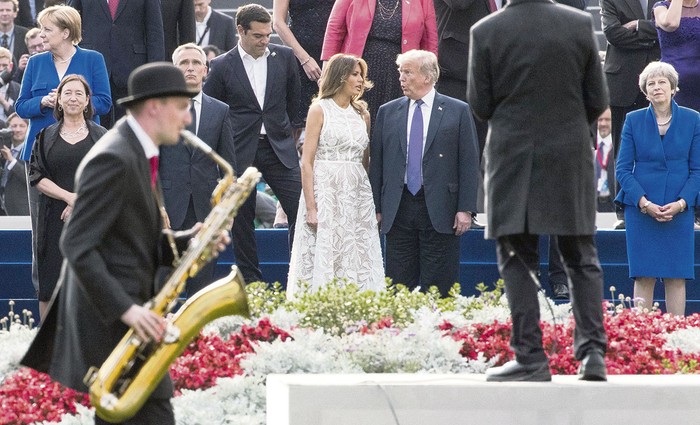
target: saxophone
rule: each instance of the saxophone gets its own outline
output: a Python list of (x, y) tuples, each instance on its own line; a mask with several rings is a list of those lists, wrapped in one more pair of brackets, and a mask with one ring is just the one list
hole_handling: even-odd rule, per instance
[(97, 416), (111, 423), (123, 422), (136, 414), (168, 371), (172, 361), (181, 354), (192, 339), (206, 323), (219, 317), (230, 315), (239, 315), (247, 317), (249, 313), (244, 282), (235, 265), (229, 275), (209, 285), (195, 294), (174, 315), (168, 316), (178, 302), (178, 297), (184, 288), (188, 277), (195, 276), (201, 268), (209, 262), (216, 253), (214, 245), (223, 230), (228, 230), (236, 213), (259, 181), (260, 173), (253, 167), (249, 168), (236, 180), (232, 167), (206, 144), (189, 131), (183, 130), (181, 134), (185, 142), (193, 147), (204, 151), (225, 173), (212, 194), (212, 210), (180, 259), (175, 261), (175, 268), (159, 293), (144, 306), (167, 320), (166, 331), (160, 343), (150, 340), (143, 341), (132, 328), (125, 335), (99, 369), (93, 366), (88, 372), (84, 380), (89, 389), (91, 404), (95, 407)]

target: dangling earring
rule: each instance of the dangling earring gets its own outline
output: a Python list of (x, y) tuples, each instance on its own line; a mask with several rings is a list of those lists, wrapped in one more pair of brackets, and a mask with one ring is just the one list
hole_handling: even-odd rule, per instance
[(84, 113), (87, 113), (88, 111), (87, 105), (84, 109)]
[(58, 111), (62, 111), (63, 110), (61, 105), (59, 103), (58, 107)]

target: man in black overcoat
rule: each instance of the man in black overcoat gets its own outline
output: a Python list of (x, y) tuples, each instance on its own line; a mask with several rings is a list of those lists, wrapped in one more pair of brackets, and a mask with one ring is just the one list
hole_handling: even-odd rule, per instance
[(489, 121), (489, 135), (485, 149), (487, 237), (496, 239), (499, 270), (504, 280), (513, 322), (511, 344), (516, 358), (502, 367), (489, 369), (486, 380), (497, 381), (531, 380), (538, 381), (551, 380), (547, 357), (543, 349), (538, 296), (539, 283), (536, 279), (538, 238), (541, 234), (555, 235), (570, 279), (576, 329), (574, 345), (575, 357), (582, 362), (581, 377), (590, 380), (606, 380), (605, 360), (606, 338), (602, 320), (602, 273), (594, 240), (596, 214), (593, 153), (590, 126), (608, 106), (608, 92), (600, 63), (591, 15), (547, 0), (512, 0), (500, 12), (489, 16), (472, 27), (468, 82), (468, 99), (476, 115)]

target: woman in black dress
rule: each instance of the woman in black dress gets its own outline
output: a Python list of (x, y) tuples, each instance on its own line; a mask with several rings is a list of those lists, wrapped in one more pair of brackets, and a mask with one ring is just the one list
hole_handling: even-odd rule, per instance
[(57, 88), (56, 107), (53, 114), (58, 122), (40, 131), (32, 150), (29, 175), (30, 184), (40, 191), (37, 234), (38, 248), (37, 257), (39, 276), (39, 293), (40, 315), (43, 321), (44, 314), (55, 288), (60, 272), (63, 258), (59, 249), (59, 241), (64, 224), (70, 217), (76, 196), (74, 192), (74, 180), (78, 165), (94, 144), (107, 130), (92, 121), (94, 110), (92, 105), (90, 86), (81, 75), (72, 74), (65, 77)]

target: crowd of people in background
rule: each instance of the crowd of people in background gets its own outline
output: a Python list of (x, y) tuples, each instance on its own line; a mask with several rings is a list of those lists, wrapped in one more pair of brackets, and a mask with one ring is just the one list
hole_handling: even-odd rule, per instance
[[(484, 101), (480, 90), (493, 80), (477, 81), (468, 71), (477, 52), (469, 35), (478, 21), (525, 0), (419, 0), (274, 0), (271, 12), (256, 3), (238, 8), (235, 19), (211, 7), (211, 0), (145, 0), (137, 2), (68, 0), (64, 6), (48, 0), (0, 0), (0, 124), (3, 140), (1, 194), (2, 215), (32, 215), (33, 281), (43, 305), (53, 293), (62, 257), (57, 245), (63, 222), (69, 219), (75, 196), (71, 188), (77, 166), (92, 145), (125, 114), (115, 100), (127, 96), (129, 75), (138, 65), (169, 60), (183, 71), (189, 88), (200, 93), (191, 101), (192, 123), (187, 127), (241, 171), (252, 165), (261, 170), (268, 193), (257, 193), (242, 207), (233, 228), (235, 257), (246, 281), (261, 280), (254, 227), (288, 227), (291, 262), (289, 293), (292, 298), (301, 281), (316, 287), (333, 278), (345, 278), (376, 289), (380, 274), (413, 287), (438, 286), (443, 293), (459, 278), (459, 235), (479, 225), (475, 214), (486, 210), (491, 234), (499, 236), (498, 223), (518, 227), (513, 211), (486, 207), (505, 171), (489, 175), (485, 153), (488, 140), (497, 140), (524, 111), (509, 109), (505, 120), (469, 107)], [(647, 300), (656, 277), (663, 278), (673, 305), (684, 305), (684, 280), (693, 277), (691, 260), (689, 271), (658, 272), (634, 265), (653, 263), (644, 247), (650, 238), (675, 238), (673, 216), (695, 209), (693, 164), (679, 172), (690, 177), (677, 199), (654, 199), (652, 188), (630, 186), (639, 172), (641, 134), (656, 140), (654, 130), (634, 128), (634, 111), (649, 107), (659, 121), (659, 135), (667, 146), (680, 137), (690, 147), (682, 153), (692, 159), (693, 136), (675, 134), (682, 116), (700, 108), (700, 10), (697, 0), (650, 1), (600, 0), (602, 27), (607, 43), (602, 63), (611, 106), (589, 125), (595, 210), (618, 213), (617, 229), (628, 227), (630, 270), (638, 297)], [(209, 210), (207, 197), (220, 175), (217, 168), (181, 144), (162, 148), (160, 167), (167, 226), (180, 231), (204, 219)], [(569, 278), (557, 238), (550, 238), (550, 279), (555, 297), (569, 298)], [(640, 76), (647, 65), (659, 60), (671, 67), (651, 74), (651, 80), (668, 80), (668, 99), (656, 99)], [(533, 234), (553, 233), (537, 227), (539, 218), (523, 197), (518, 207), (528, 211), (525, 230)], [(385, 261), (368, 265), (367, 258), (379, 257), (375, 232), (386, 240)], [(692, 234), (683, 233), (682, 255), (694, 258)], [(187, 291), (192, 294), (212, 280), (213, 266)], [(650, 217), (663, 224), (653, 236), (643, 226)], [(511, 190), (535, 196), (538, 189), (511, 184)], [(583, 11), (583, 0), (558, 2)], [(547, 117), (547, 132), (565, 125)], [(569, 213), (572, 229), (587, 221)], [(269, 43), (274, 30), (287, 47)], [(68, 80), (69, 97), (59, 95)], [(491, 153), (491, 165), (505, 155)], [(468, 90), (478, 94), (466, 104)], [(77, 104), (86, 104), (82, 112), (73, 110)], [(674, 256), (672, 264), (688, 263)], [(587, 174), (572, 177), (578, 184)], [(506, 80), (511, 90), (519, 82)], [(679, 315), (684, 309), (668, 307)]]

